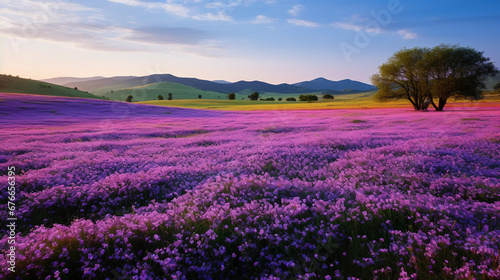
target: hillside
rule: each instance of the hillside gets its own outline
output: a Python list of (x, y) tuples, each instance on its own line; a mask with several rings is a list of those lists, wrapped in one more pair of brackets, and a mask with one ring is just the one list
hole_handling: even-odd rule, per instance
[(121, 89), (138, 87), (160, 82), (171, 82), (181, 84), (203, 91), (208, 91), (226, 94), (232, 92), (244, 95), (253, 92), (280, 94), (297, 94), (311, 93), (324, 90), (332, 90), (340, 92), (344, 90), (361, 91), (371, 90), (375, 87), (360, 82), (347, 80), (336, 82), (321, 78), (308, 82), (312, 87), (307, 87), (295, 84), (293, 85), (284, 83), (276, 85), (267, 83), (260, 81), (240, 81), (233, 83), (226, 83), (219, 81), (211, 81), (194, 78), (189, 78), (177, 77), (170, 74), (157, 74), (141, 77), (116, 77), (74, 82), (64, 84), (69, 87), (77, 87), (95, 94), (101, 96), (113, 90), (114, 91)]
[(103, 79), (105, 77), (100, 76), (96, 76), (94, 77), (79, 78), (73, 77), (59, 77), (55, 78), (45, 79), (39, 80), (41, 81), (58, 85), (64, 85), (69, 83), (78, 82), (90, 81), (91, 80)]
[(493, 90), (493, 86), (500, 82), (500, 73), (495, 74), (497, 75), (491, 77), (487, 77), (484, 82), (486, 90), (487, 91)]
[(331, 81), (324, 78), (318, 78), (313, 80), (292, 84), (296, 86), (307, 88), (315, 90), (328, 90), (341, 91), (345, 90), (358, 91), (369, 91), (377, 88), (372, 85), (366, 84), (358, 81), (354, 81), (349, 79), (338, 81)]
[(104, 99), (102, 98), (89, 93), (75, 89), (36, 80), (28, 79), (21, 78), (8, 75), (0, 75), (0, 92), (9, 93), (21, 93), (43, 95), (57, 96), (76, 97), (85, 98), (100, 99)]
[(114, 100), (122, 101), (126, 100), (127, 96), (132, 95), (133, 97), (133, 101), (140, 101), (157, 100), (159, 95), (162, 95), (167, 100), (168, 93), (172, 93), (174, 99), (198, 99), (198, 95), (201, 95), (203, 99), (227, 99), (226, 94), (218, 93), (219, 92), (205, 91), (177, 83), (169, 82), (159, 82), (151, 84), (137, 87), (118, 90), (106, 93), (104, 97)]

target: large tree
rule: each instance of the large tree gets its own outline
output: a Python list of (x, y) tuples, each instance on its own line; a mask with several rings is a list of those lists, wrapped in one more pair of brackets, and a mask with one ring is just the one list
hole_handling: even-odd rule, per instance
[[(483, 81), (489, 75), (496, 73), (497, 71), (493, 63), (489, 62), (489, 58), (484, 57), (483, 53), (469, 47), (464, 47), (445, 45), (439, 45), (430, 50), (425, 58), (428, 68), (428, 72), (430, 85), (431, 101), (436, 110), (442, 111), (447, 101), (451, 97), (458, 99), (467, 99), (476, 100), (482, 97), (481, 91), (484, 87)], [(438, 98), (438, 106), (434, 102), (434, 98)]]
[[(411, 102), (415, 110), (420, 110), (426, 108), (426, 100), (431, 103), (436, 110), (442, 111), (447, 101), (451, 97), (458, 99), (464, 98), (477, 99), (481, 97), (480, 90), (483, 86), (482, 81), (488, 75), (496, 73), (496, 69), (489, 59), (484, 57), (482, 53), (468, 47), (464, 47), (444, 45), (440, 45), (433, 48), (425, 48), (417, 47), (410, 49), (404, 49), (397, 52), (385, 63), (379, 67), (379, 73), (372, 76), (372, 83), (379, 88), (378, 99), (383, 101), (399, 99), (406, 99)], [(438, 102), (437, 106), (434, 99)]]
[(428, 49), (416, 47), (411, 49), (403, 49), (397, 52), (385, 63), (379, 67), (379, 73), (372, 76), (371, 80), (374, 85), (380, 89), (376, 96), (379, 100), (384, 101), (403, 99), (408, 99), (416, 110), (421, 110), (429, 91), (425, 78), (426, 78), (425, 71), (426, 71), (423, 59)]

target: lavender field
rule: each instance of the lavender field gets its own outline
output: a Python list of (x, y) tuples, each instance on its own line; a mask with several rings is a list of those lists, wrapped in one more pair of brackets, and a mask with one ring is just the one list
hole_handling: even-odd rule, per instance
[(445, 112), (416, 112), (411, 109), (329, 110), (227, 112), (169, 108), (85, 99), (12, 94), (0, 94), (0, 181), (0, 218), (7, 220), (7, 169), (13, 165), (16, 170), (17, 261), (14, 273), (7, 270), (7, 233), (2, 232), (1, 279), (431, 279), (500, 279), (500, 107), (447, 107)]

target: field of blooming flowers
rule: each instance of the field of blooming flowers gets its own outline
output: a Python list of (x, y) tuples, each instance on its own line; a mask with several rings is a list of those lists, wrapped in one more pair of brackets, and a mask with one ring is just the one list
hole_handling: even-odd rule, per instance
[(438, 279), (500, 279), (500, 107), (451, 107), (445, 112), (415, 112), (410, 109), (387, 109), (308, 111), (220, 112), (159, 107), (103, 101), (0, 93), (0, 218), (7, 220), (7, 167), (16, 166), (17, 261), (14, 274), (6, 269), (7, 235), (4, 227), (0, 244), (1, 279), (225, 279)]

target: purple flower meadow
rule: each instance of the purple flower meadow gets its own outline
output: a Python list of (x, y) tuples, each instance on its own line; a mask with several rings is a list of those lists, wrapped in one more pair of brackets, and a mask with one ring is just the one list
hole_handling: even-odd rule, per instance
[[(450, 107), (446, 112), (417, 112), (401, 109), (271, 111), (234, 112), (182, 109), (83, 99), (0, 93), (0, 190), (0, 218), (7, 220), (7, 167), (16, 167), (18, 232), (16, 243), (18, 256), (15, 273), (1, 269), (1, 279), (186, 279), (385, 279), (500, 279), (500, 107)], [(7, 267), (7, 234), (2, 234), (0, 261), (2, 268)]]

